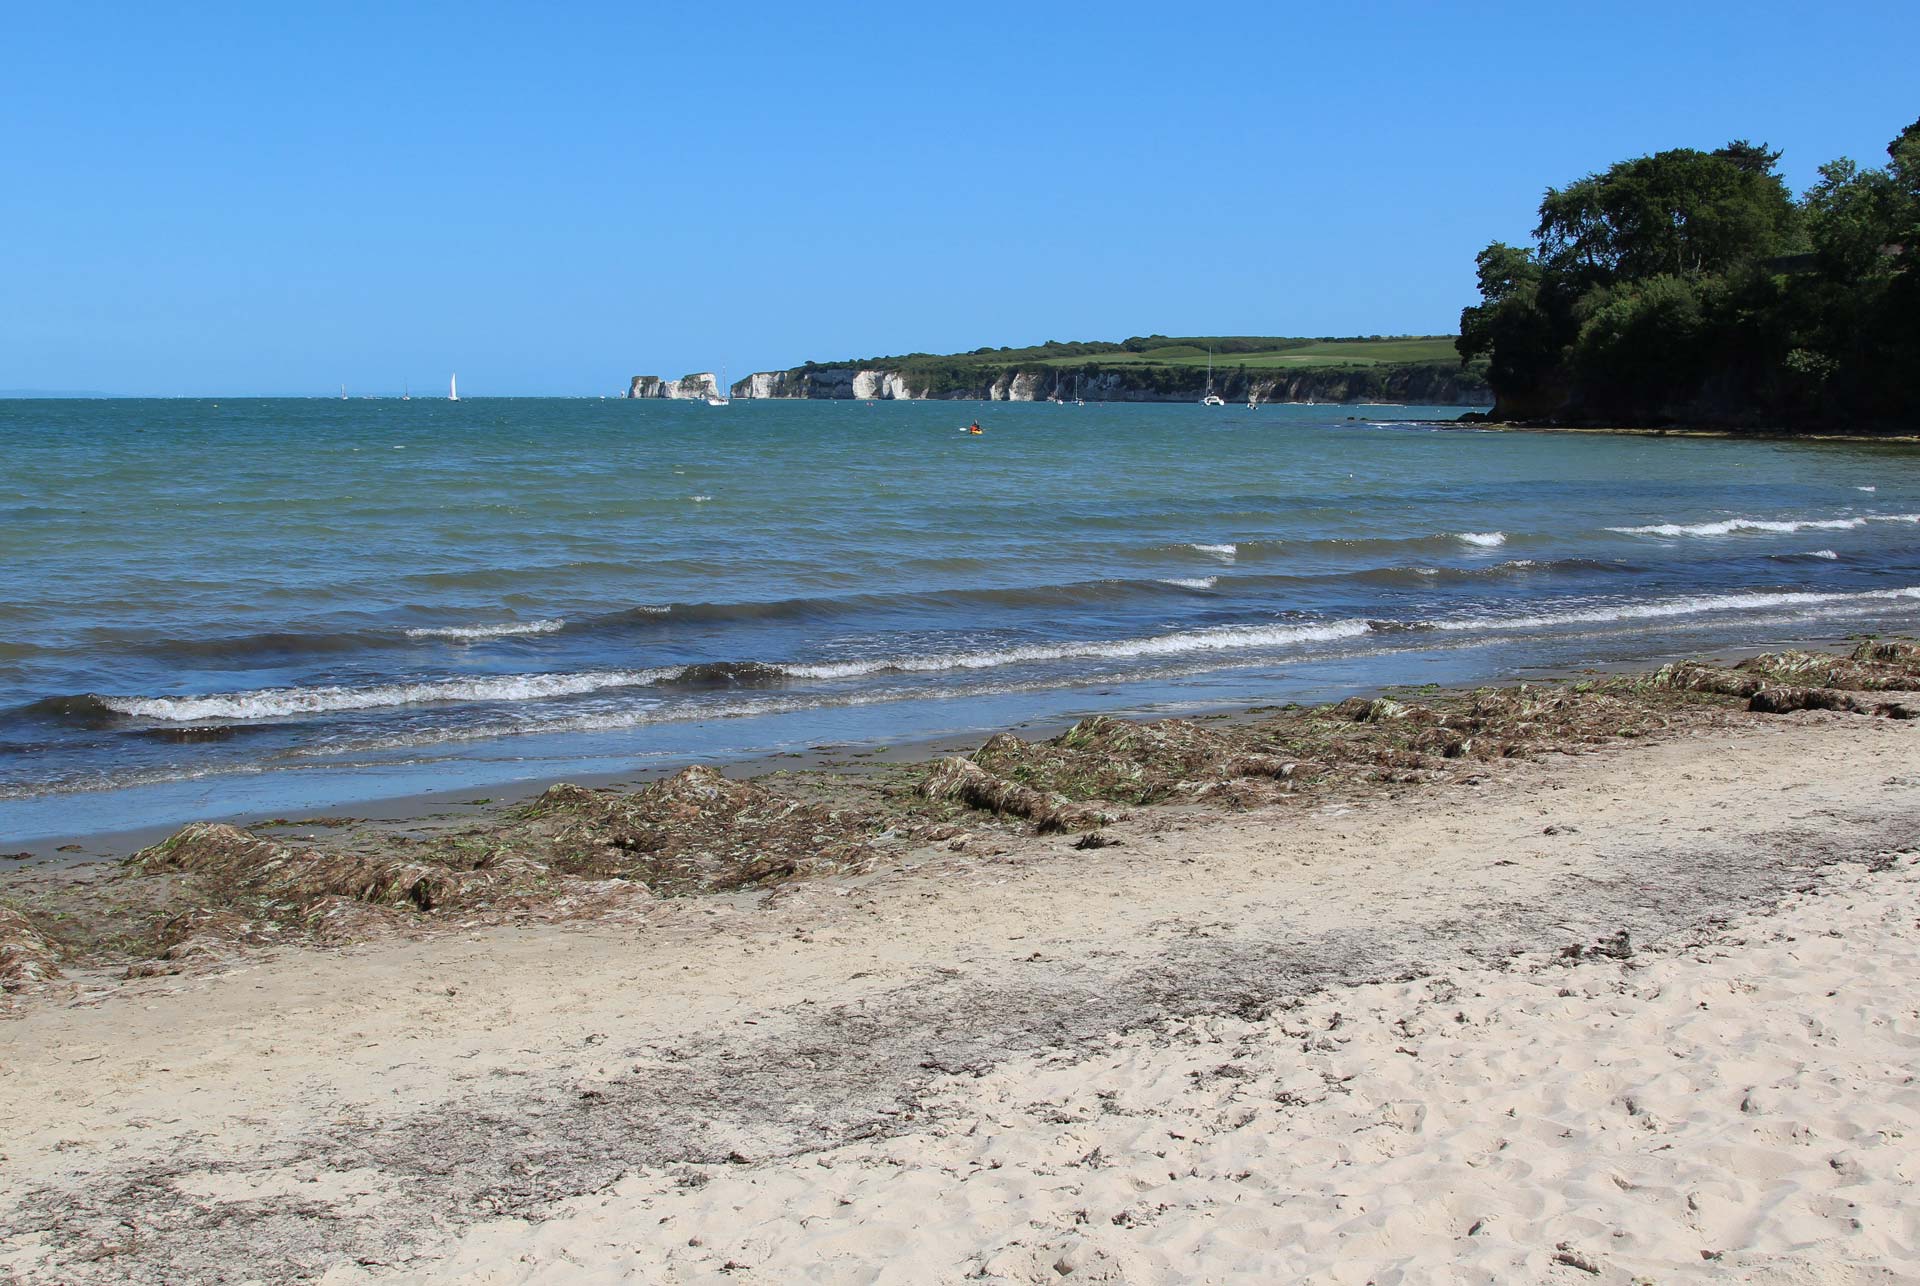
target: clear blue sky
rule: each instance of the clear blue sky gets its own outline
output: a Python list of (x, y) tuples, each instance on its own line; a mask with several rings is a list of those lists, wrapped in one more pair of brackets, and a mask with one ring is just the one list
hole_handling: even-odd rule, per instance
[(1836, 154), (1878, 163), (1886, 140), (1920, 113), (1920, 4), (1653, 4), (973, 5), (835, 8), (785, 4), (62, 4), (9, 6), (0, 92), (0, 386), (149, 393), (313, 393), (437, 388), (456, 369), (467, 393), (611, 393), (631, 374), (772, 368), (817, 359), (1147, 333), (1345, 334), (1451, 331), (1471, 293), (1473, 254), (1491, 238), (1523, 239), (1542, 189), (1631, 154), (1746, 137), (1781, 147), (1796, 190)]

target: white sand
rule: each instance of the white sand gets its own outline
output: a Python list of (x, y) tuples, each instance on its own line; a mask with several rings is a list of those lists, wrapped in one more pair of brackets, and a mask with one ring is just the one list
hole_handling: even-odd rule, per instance
[[(83, 987), (0, 1025), (0, 1281), (654, 1281), (1060, 1281), (1321, 1280), (1337, 1282), (1920, 1281), (1919, 875), (1910, 859), (1872, 875), (1862, 865), (1920, 835), (1920, 725), (1815, 713), (1572, 759), (1500, 766), (1484, 787), (1410, 791), (1357, 807), (1288, 808), (1213, 819), (1149, 812), (1117, 828), (1124, 846), (1077, 853), (1064, 838), (1030, 840), (1005, 853), (929, 851), (890, 872), (728, 899), (663, 900), (638, 923), (497, 929), (335, 952), (278, 950), (224, 974)], [(1559, 949), (1625, 928), (1661, 945), (1622, 962), (1553, 963)]]
[(1691, 1280), (1848, 1283), (1913, 1280), (1920, 1252), (1920, 858), (1881, 874), (1844, 870), (1823, 895), (1797, 897), (1777, 916), (1741, 924), (1705, 948), (1631, 961), (1457, 972), (1416, 982), (1341, 988), (1266, 1022), (1206, 1019), (1116, 1039), (1095, 1057), (1022, 1058), (981, 1079), (949, 1078), (927, 1099), (930, 1127), (884, 1141), (764, 1164), (697, 1166), (639, 1173), (543, 1224), (503, 1220), (472, 1229), (446, 1261), (403, 1282), (784, 1281), (1316, 1281), (1360, 1283)]

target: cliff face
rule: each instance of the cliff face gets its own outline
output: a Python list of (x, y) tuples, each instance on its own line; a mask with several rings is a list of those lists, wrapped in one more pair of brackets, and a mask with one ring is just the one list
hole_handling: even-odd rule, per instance
[(711, 371), (686, 375), (676, 380), (662, 380), (656, 376), (632, 376), (626, 398), (637, 398), (702, 399), (719, 394), (719, 385), (716, 377)]
[[(923, 398), (1008, 401), (1072, 400), (1076, 395), (1090, 401), (1197, 402), (1205, 393), (1205, 372), (1182, 367), (1104, 367), (1081, 371), (1048, 366), (1035, 368), (981, 368), (979, 379), (935, 392), (930, 377), (907, 371), (820, 367), (756, 373), (733, 385), (735, 397), (764, 398), (889, 400)], [(1251, 396), (1262, 402), (1399, 402), (1438, 405), (1476, 405), (1492, 402), (1492, 393), (1480, 373), (1437, 363), (1311, 369), (1297, 372), (1215, 371), (1214, 388), (1227, 401), (1244, 403)]]
[(732, 385), (733, 396), (745, 398), (884, 400), (906, 400), (930, 396), (924, 384), (915, 389), (907, 376), (897, 371), (843, 368), (823, 368), (811, 370), (797, 368), (793, 370), (756, 373)]

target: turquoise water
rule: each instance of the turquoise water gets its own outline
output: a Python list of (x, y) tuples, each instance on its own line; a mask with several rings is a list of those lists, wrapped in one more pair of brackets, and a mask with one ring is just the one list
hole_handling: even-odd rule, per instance
[[(1905, 447), (1439, 431), (1412, 422), (1458, 408), (739, 402), (728, 408), (651, 400), (0, 401), (0, 842), (21, 838), (760, 753), (829, 741), (909, 739), (1101, 708), (1151, 709), (1307, 697), (1396, 682), (1457, 682), (1789, 638), (1912, 629), (1920, 612), (1920, 455)], [(985, 434), (955, 432), (977, 414)]]

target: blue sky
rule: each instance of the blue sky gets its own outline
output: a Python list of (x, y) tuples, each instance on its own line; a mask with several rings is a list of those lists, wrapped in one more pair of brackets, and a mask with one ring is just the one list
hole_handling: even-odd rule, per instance
[(1451, 331), (1471, 293), (1473, 254), (1491, 238), (1523, 239), (1543, 188), (1640, 152), (1747, 137), (1779, 147), (1796, 190), (1836, 154), (1877, 163), (1888, 138), (1920, 114), (1920, 5), (1667, 3), (1652, 5), (961, 5), (932, 11), (749, 4), (12, 5), (0, 89), (0, 386), (168, 394), (377, 392), (436, 386), (457, 369), (465, 393), (611, 393), (630, 375), (726, 367), (731, 375), (818, 359), (1148, 333), (1348, 334)]

